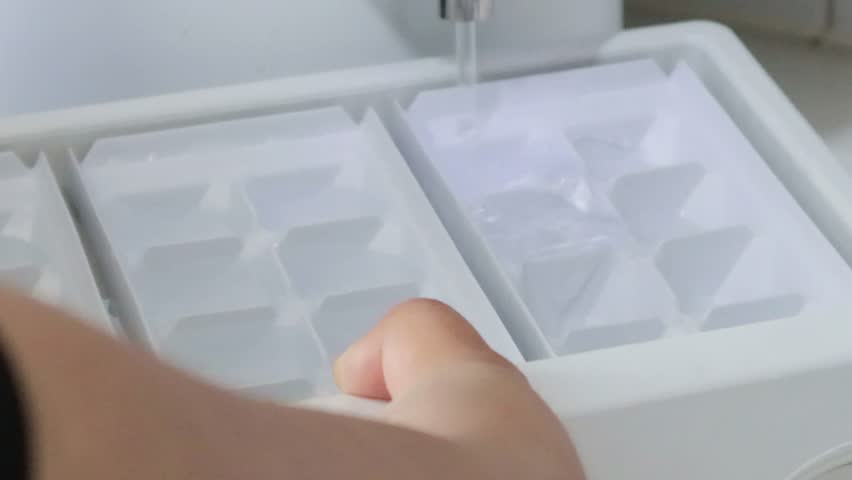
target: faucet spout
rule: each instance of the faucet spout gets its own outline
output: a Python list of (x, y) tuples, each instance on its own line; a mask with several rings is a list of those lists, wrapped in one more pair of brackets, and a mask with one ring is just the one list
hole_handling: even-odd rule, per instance
[(475, 22), (485, 20), (490, 16), (493, 10), (493, 0), (439, 0), (440, 4), (440, 16), (444, 19), (456, 22)]

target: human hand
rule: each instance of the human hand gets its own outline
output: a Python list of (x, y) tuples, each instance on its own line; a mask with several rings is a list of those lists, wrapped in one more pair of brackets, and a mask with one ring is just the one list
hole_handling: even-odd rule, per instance
[(335, 367), (338, 380), (345, 392), (392, 400), (384, 424), (302, 410), (251, 400), (213, 387), (159, 362), (150, 354), (89, 329), (65, 313), (0, 290), (0, 346), (12, 369), (24, 408), (33, 480), (140, 480), (144, 479), (263, 480), (333, 478), (356, 480), (482, 479), (579, 480), (583, 475), (570, 441), (557, 420), (514, 367), (489, 349), (468, 323), (447, 307), (436, 302), (417, 300), (396, 308), (368, 336), (347, 352)]
[(533, 390), (526, 379), (516, 367), (490, 349), (471, 325), (454, 310), (438, 301), (415, 300), (395, 308), (363, 339), (352, 346), (335, 364), (335, 377), (341, 389), (350, 395), (390, 401), (383, 418), (390, 423), (448, 440), (474, 457), (488, 471), (486, 479), (583, 479), (583, 473), (571, 441), (558, 419)]

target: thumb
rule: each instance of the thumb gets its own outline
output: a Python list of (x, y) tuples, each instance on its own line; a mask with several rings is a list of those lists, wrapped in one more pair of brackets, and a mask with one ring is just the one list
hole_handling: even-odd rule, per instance
[(460, 364), (482, 364), (514, 370), (513, 366), (490, 348), (471, 325), (452, 308), (434, 300), (418, 299), (401, 305), (389, 312), (370, 333), (347, 350), (335, 364), (335, 375), (337, 383), (344, 392), (358, 396), (385, 400), (398, 399), (427, 379), (446, 371)]

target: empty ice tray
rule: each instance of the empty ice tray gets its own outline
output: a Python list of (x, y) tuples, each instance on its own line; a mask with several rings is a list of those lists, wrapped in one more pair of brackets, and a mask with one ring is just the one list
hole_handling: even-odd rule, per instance
[(369, 111), (360, 125), (339, 107), (101, 140), (96, 142), (76, 171), (87, 194), (85, 209), (102, 253), (128, 330), (166, 358), (206, 378), (232, 388), (284, 400), (313, 396), (330, 391), (330, 362), (397, 303), (415, 296), (442, 299), (467, 316), (493, 347), (515, 362), (523, 359), (375, 114)]
[(97, 288), (75, 226), (47, 161), (41, 157), (31, 169), (14, 154), (0, 152), (0, 285), (16, 289), (49, 303), (68, 308), (93, 324), (109, 332), (114, 332)]
[(788, 193), (688, 65), (679, 64), (669, 76), (650, 60), (488, 83), (475, 89), (453, 88), (419, 94), (408, 109), (392, 108), (389, 117), (404, 153), (489, 296), (528, 357), (550, 357), (796, 316), (808, 309), (849, 301), (852, 278), (848, 267)]

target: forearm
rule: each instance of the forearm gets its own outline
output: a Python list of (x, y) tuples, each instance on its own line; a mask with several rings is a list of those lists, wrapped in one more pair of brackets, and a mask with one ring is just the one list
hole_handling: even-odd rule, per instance
[(147, 353), (124, 346), (67, 319), (61, 313), (0, 292), (0, 339), (17, 375), (25, 401), (27, 417), (33, 442), (35, 475), (38, 480), (115, 479), (128, 480), (157, 478), (258, 480), (288, 478), (412, 479), (451, 478), (474, 479), (484, 477), (456, 445), (427, 435), (383, 425), (246, 401), (188, 378), (178, 372), (161, 366)]

